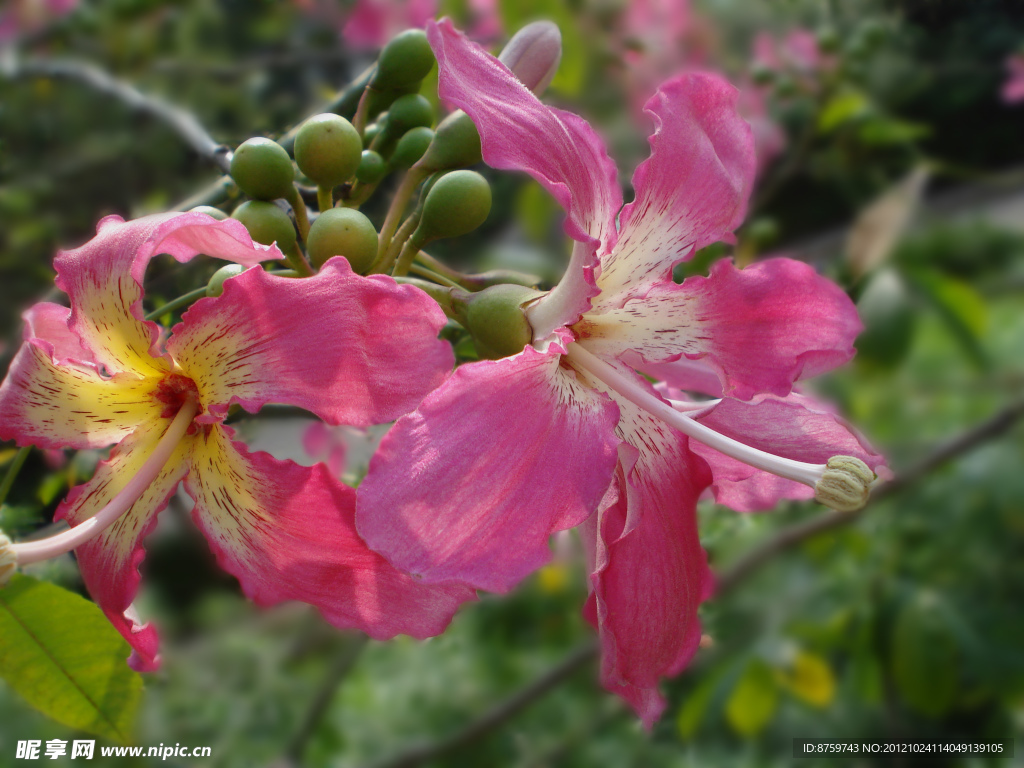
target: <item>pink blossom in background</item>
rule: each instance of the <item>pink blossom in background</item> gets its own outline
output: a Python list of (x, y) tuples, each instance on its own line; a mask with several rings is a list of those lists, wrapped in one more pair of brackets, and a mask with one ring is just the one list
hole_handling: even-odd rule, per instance
[[(115, 447), (91, 480), (72, 489), (55, 516), (77, 527), (107, 507), (143, 469), (182, 414), (194, 414), (163, 466), (119, 518), (75, 549), (85, 586), (133, 649), (132, 667), (150, 671), (158, 666), (157, 632), (139, 621), (132, 606), (140, 581), (143, 541), (180, 482), (196, 502), (192, 515), (221, 567), (238, 578), (246, 595), (262, 606), (295, 599), (315, 605), (329, 622), (382, 638), (405, 632), (423, 638), (443, 631), (458, 605), (474, 596), (465, 586), (421, 586), (365, 547), (354, 528), (355, 491), (333, 478), (323, 464), (307, 467), (248, 450), (223, 423), (232, 403), (254, 413), (269, 402), (296, 405), (331, 423), (366, 425), (388, 421), (413, 408), (450, 371), (452, 352), (436, 335), (446, 318), (422, 292), (382, 276), (358, 277), (341, 256), (328, 261), (318, 275), (301, 281), (273, 276), (254, 264), (283, 257), (277, 248), (254, 244), (240, 221), (217, 221), (204, 213), (171, 213), (126, 222), (115, 215), (102, 220), (92, 241), (56, 256), (57, 286), (68, 294), (71, 308), (43, 302), (27, 311), (25, 340), (0, 388), (0, 438), (50, 449)], [(184, 315), (167, 340), (159, 325), (143, 319), (143, 279), (149, 259), (162, 252), (185, 262), (201, 252), (253, 267), (226, 281), (221, 297), (199, 299)]]
[(759, 33), (753, 43), (753, 65), (760, 66), (778, 73), (789, 73), (808, 88), (815, 88), (821, 74), (831, 72), (839, 64), (836, 56), (822, 53), (814, 32), (798, 28), (792, 30), (780, 41), (768, 32)]
[(757, 166), (759, 173), (772, 162), (787, 146), (787, 137), (781, 126), (771, 117), (767, 102), (766, 89), (757, 86), (748, 80), (740, 83), (737, 109), (751, 127), (757, 160)]
[(1014, 54), (1007, 58), (1005, 64), (1009, 76), (1002, 88), (1001, 95), (1004, 102), (1008, 104), (1015, 104), (1024, 101), (1024, 54)]
[(350, 44), (365, 48), (380, 48), (395, 35), (409, 28), (423, 28), (427, 22), (436, 16), (438, 4), (437, 0), (358, 0), (349, 14), (342, 31), (343, 38)]
[(4, 9), (0, 11), (0, 42), (11, 40), (22, 34), (32, 32), (59, 18), (72, 12), (78, 6), (78, 0), (8, 0)]
[[(700, 417), (766, 444), (784, 436), (798, 460), (821, 451), (831, 438), (855, 450), (844, 429), (792, 414), (774, 426), (775, 404), (745, 403), (756, 397), (790, 398), (794, 382), (848, 361), (860, 325), (853, 305), (842, 291), (802, 263), (778, 258), (741, 270), (722, 260), (708, 276), (672, 283), (672, 266), (710, 243), (729, 238), (743, 218), (756, 164), (749, 126), (735, 113), (736, 90), (715, 75), (691, 74), (671, 79), (646, 105), (657, 129), (650, 139), (651, 155), (634, 173), (635, 200), (623, 208), (617, 173), (601, 140), (581, 117), (543, 105), (506, 68), (444, 21), (427, 27), (439, 66), (439, 94), (470, 114), (480, 131), (484, 161), (495, 168), (528, 172), (566, 209), (565, 231), (576, 242), (568, 269), (557, 287), (526, 309), (535, 342), (512, 356), (466, 364), (388, 432), (359, 489), (356, 524), (369, 546), (425, 584), (459, 584), (503, 593), (550, 559), (549, 536), (579, 525), (590, 563), (591, 595), (583, 612), (602, 638), (602, 684), (625, 699), (650, 727), (665, 707), (658, 680), (681, 671), (699, 646), (698, 605), (712, 592), (713, 582), (697, 535), (696, 500), (708, 486), (740, 508), (750, 508), (793, 491), (772, 486), (703, 451), (664, 419), (694, 404), (665, 400), (637, 371), (660, 365), (669, 385), (684, 375), (742, 405), (700, 405)], [(806, 423), (823, 424), (814, 440), (801, 431)]]

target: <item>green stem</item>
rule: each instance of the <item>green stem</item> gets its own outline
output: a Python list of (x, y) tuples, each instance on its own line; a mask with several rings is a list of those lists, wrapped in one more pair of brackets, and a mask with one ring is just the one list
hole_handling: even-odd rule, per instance
[(206, 285), (178, 297), (146, 314), (143, 320), (150, 321), (154, 321), (168, 313), (179, 309), (185, 307), (206, 296)]
[(392, 239), (411, 198), (416, 189), (429, 173), (421, 168), (414, 166), (405, 175), (393, 199), (380, 234), (378, 254), (378, 261), (382, 261), (390, 248)]
[(31, 450), (31, 446), (26, 446), (19, 449), (6, 473), (0, 486), (0, 504), (3, 504), (15, 480), (26, 460)]
[(286, 255), (287, 263), (300, 275), (304, 277), (309, 277), (314, 275), (314, 271), (303, 255), (297, 243), (294, 243), (291, 249)]
[[(458, 320), (458, 317), (454, 310), (453, 297), (453, 289), (435, 284), (427, 281), (412, 277), (399, 276), (394, 278), (397, 283), (404, 284), (413, 285), (419, 288), (433, 299), (440, 307), (450, 319)], [(466, 292), (459, 289), (464, 295)]]
[(353, 126), (361, 136), (365, 130), (367, 120), (371, 89), (368, 84), (370, 78), (367, 78), (367, 82), (362, 91), (352, 122)]
[(416, 256), (419, 252), (422, 243), (411, 236), (403, 246), (397, 260), (392, 274), (395, 276), (403, 276), (407, 274)]
[(317, 190), (318, 204), (319, 210), (321, 213), (333, 207), (334, 206), (333, 193), (333, 188), (320, 185), (318, 185)]
[(293, 185), (290, 189), (289, 197), (287, 199), (293, 210), (300, 237), (304, 242), (307, 240), (310, 226), (307, 209), (305, 204), (297, 188)]
[(433, 281), (434, 282), (454, 288), (464, 288), (460, 284), (440, 274), (418, 264), (414, 262), (409, 268), (410, 272)]
[(375, 270), (384, 274), (391, 274), (404, 244), (415, 231), (419, 223), (420, 218), (418, 209), (408, 218), (398, 230), (393, 238), (390, 246), (382, 259), (375, 263)]

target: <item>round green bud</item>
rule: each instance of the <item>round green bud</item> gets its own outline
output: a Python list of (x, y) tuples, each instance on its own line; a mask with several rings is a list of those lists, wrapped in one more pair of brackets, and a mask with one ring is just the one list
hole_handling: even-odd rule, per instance
[(441, 170), (471, 166), (482, 160), (480, 137), (477, 129), (467, 114), (460, 110), (449, 115), (438, 125), (434, 139), (420, 163), (423, 167), (430, 170)]
[(295, 161), (301, 171), (320, 186), (333, 187), (351, 178), (359, 164), (362, 150), (362, 141), (358, 133), (349, 121), (338, 115), (327, 113), (312, 117), (305, 121), (296, 135), (294, 147)]
[(492, 199), (489, 184), (478, 172), (459, 170), (444, 175), (435, 183), (425, 197), (421, 222), (413, 237), (416, 241), (424, 244), (436, 239), (463, 235), (479, 227), (486, 219), (490, 211)]
[(520, 353), (533, 339), (533, 330), (524, 313), (524, 305), (541, 296), (541, 292), (519, 285), (504, 284), (487, 288), (471, 295), (462, 314), (465, 326), (472, 335), (478, 352), (484, 358), (499, 359)]
[(414, 164), (425, 154), (435, 134), (430, 128), (421, 126), (408, 131), (398, 142), (390, 160), (390, 166), (395, 167), (408, 168)]
[(388, 121), (390, 129), (400, 132), (404, 132), (417, 127), (424, 126), (428, 127), (433, 124), (434, 116), (433, 106), (427, 99), (418, 93), (402, 95), (395, 100), (388, 110)]
[(382, 125), (376, 122), (369, 125), (364, 129), (363, 138), (363, 145), (367, 147), (370, 145), (382, 129)]
[(332, 208), (320, 214), (311, 227), (307, 240), (307, 250), (313, 265), (319, 268), (330, 258), (337, 255), (345, 256), (355, 272), (362, 273), (370, 267), (376, 258), (378, 246), (378, 233), (368, 218), (358, 210), (347, 208)]
[(363, 150), (360, 163), (355, 173), (356, 179), (360, 182), (366, 184), (374, 184), (384, 177), (388, 168), (382, 156), (373, 150)]
[(391, 39), (383, 48), (378, 59), (377, 70), (371, 81), (371, 86), (377, 90), (402, 88), (418, 83), (429, 73), (435, 62), (434, 55), (424, 31), (410, 28)]
[(210, 206), (203, 205), (192, 208), (189, 212), (200, 212), (208, 215), (219, 221), (225, 220), (229, 217), (226, 213), (217, 208)]
[(230, 165), (230, 175), (246, 195), (256, 200), (270, 200), (289, 197), (294, 179), (294, 169), (288, 153), (277, 143), (265, 138), (252, 138), (243, 143), (233, 154)]
[(269, 202), (254, 200), (243, 203), (233, 212), (232, 217), (244, 225), (254, 241), (262, 244), (269, 245), (276, 242), (282, 252), (287, 253), (294, 248), (296, 241), (296, 233), (290, 218), (282, 209)]
[(216, 297), (223, 294), (225, 281), (242, 273), (246, 268), (239, 264), (229, 264), (216, 271), (209, 281), (206, 288), (206, 296), (211, 297)]

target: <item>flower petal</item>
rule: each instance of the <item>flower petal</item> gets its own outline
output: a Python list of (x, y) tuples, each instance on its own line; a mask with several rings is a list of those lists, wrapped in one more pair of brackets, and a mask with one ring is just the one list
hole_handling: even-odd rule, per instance
[[(689, 450), (689, 439), (616, 394), (609, 392), (620, 408), (620, 419), (616, 433), (624, 440), (616, 480), (619, 487), (618, 499), (601, 510), (589, 544), (593, 547), (592, 596), (584, 615), (598, 628), (602, 647), (602, 684), (631, 704), (649, 729), (664, 710), (665, 702), (658, 690), (659, 678), (678, 674), (691, 659), (701, 636), (697, 613), (698, 605), (710, 595), (713, 580), (697, 533), (696, 500), (712, 479), (704, 461)], [(598, 380), (589, 380), (597, 389), (605, 388)]]
[(551, 193), (568, 214), (565, 224), (566, 233), (586, 247), (576, 249), (561, 284), (536, 305), (550, 304), (558, 308), (545, 310), (563, 319), (545, 321), (548, 326), (537, 333), (540, 337), (578, 317), (595, 291), (588, 284), (583, 270), (593, 266), (594, 256), (613, 247), (616, 235), (615, 217), (623, 201), (615, 167), (599, 137), (582, 117), (546, 106), (501, 63), (463, 35), (448, 20), (428, 25), (427, 32), (439, 66), (439, 96), (468, 113), (479, 130), (484, 161), (498, 169), (526, 171)]
[(233, 220), (217, 221), (203, 212), (158, 214), (127, 222), (117, 216), (108, 216), (99, 222), (96, 236), (80, 248), (59, 252), (53, 263), (58, 273), (56, 285), (69, 295), (72, 308), (70, 327), (98, 362), (113, 372), (132, 372), (142, 376), (166, 373), (171, 364), (156, 347), (160, 327), (142, 319), (142, 284), (146, 267), (153, 256), (166, 252), (182, 263), (201, 253), (247, 265), (255, 264), (263, 260), (284, 258), (276, 247), (254, 244), (242, 224)]
[(529, 347), (515, 357), (462, 365), (448, 381), (425, 399), (417, 411), (400, 419), (384, 438), (359, 489), (358, 528), (368, 545), (399, 568), (429, 583), (456, 580), (478, 588), (504, 593), (532, 571), (550, 560), (548, 539), (552, 533), (578, 525), (593, 512), (609, 484), (615, 464), (615, 405), (580, 385), (571, 372), (559, 366), (559, 354), (542, 354)]
[[(134, 649), (129, 664), (138, 671), (152, 671), (158, 667), (156, 630), (148, 624), (140, 625), (131, 605), (141, 581), (138, 568), (144, 557), (142, 541), (156, 523), (156, 516), (166, 505), (169, 498), (188, 469), (187, 458), (191, 439), (185, 438), (178, 446), (157, 478), (127, 512), (98, 536), (75, 550), (83, 580), (92, 596), (111, 622)], [(55, 520), (66, 519), (73, 527), (92, 517), (121, 491), (152, 453), (168, 424), (168, 420), (154, 419), (144, 424), (114, 448), (109, 459), (101, 463), (91, 481), (73, 489), (57, 510)]]
[(598, 355), (621, 355), (631, 349), (650, 362), (672, 361), (682, 356), (701, 359), (719, 373), (727, 394), (746, 400), (762, 391), (785, 397), (796, 379), (814, 376), (848, 361), (854, 355), (853, 340), (862, 328), (853, 303), (840, 288), (804, 263), (776, 257), (739, 270), (727, 259), (715, 263), (709, 277), (690, 277), (681, 285), (667, 282), (653, 287), (645, 296), (628, 300), (622, 308), (588, 312), (576, 327), (587, 348)]
[(83, 349), (66, 325), (71, 310), (52, 304), (37, 304), (25, 313), (26, 326), (25, 342), (12, 362), (0, 389), (0, 440), (14, 439), (20, 444), (31, 444), (46, 448), (101, 448), (120, 441), (132, 433), (139, 424), (158, 417), (163, 407), (153, 396), (156, 384), (154, 380), (140, 378), (132, 373), (118, 373), (110, 378), (102, 377), (87, 350)]
[(264, 453), (249, 453), (241, 443), (232, 441), (230, 429), (210, 424), (197, 437), (186, 488), (197, 504), (192, 516), (207, 537), (221, 567), (238, 578), (246, 595), (261, 606), (298, 599), (315, 606), (337, 627), (358, 629), (379, 640), (403, 633), (422, 638), (442, 633), (460, 603), (474, 598), (473, 591), (459, 585), (427, 586), (396, 570), (360, 540), (354, 526), (355, 491), (331, 477), (325, 466), (304, 467), (289, 461), (279, 461)]
[(316, 276), (299, 280), (270, 275), (255, 268), (225, 282), (223, 296), (200, 300), (187, 311), (167, 345), (183, 372), (195, 382), (208, 413), (198, 420), (215, 421), (224, 417), (230, 403), (237, 402), (252, 413), (268, 402), (289, 404), (307, 409), (328, 422), (363, 426), (389, 421), (413, 409), (426, 394), (441, 383), (452, 367), (453, 358), (450, 346), (436, 337), (446, 318), (436, 303), (415, 287), (396, 284), (391, 278), (379, 275), (365, 277), (354, 274), (344, 258), (330, 259)]
[(736, 112), (737, 90), (718, 75), (691, 73), (666, 82), (645, 108), (655, 121), (656, 130), (650, 139), (651, 156), (637, 168), (633, 181), (637, 197), (622, 210), (620, 234), (616, 247), (601, 259), (600, 286), (602, 307), (615, 300), (620, 307), (623, 295), (642, 295), (652, 284), (670, 279), (671, 267), (706, 245), (727, 238), (743, 219), (755, 172), (755, 150), (750, 127)]
[[(764, 394), (748, 402), (726, 398), (702, 415), (695, 416), (696, 420), (747, 445), (782, 457), (822, 465), (835, 455), (853, 456), (862, 460), (876, 473), (885, 472), (885, 459), (871, 447), (864, 438), (826, 405), (804, 395), (792, 393), (784, 398)], [(770, 509), (781, 499), (808, 499), (814, 497), (814, 490), (806, 485), (783, 479), (735, 460), (692, 439), (689, 447), (710, 464), (714, 480), (712, 487), (717, 502), (742, 512)]]

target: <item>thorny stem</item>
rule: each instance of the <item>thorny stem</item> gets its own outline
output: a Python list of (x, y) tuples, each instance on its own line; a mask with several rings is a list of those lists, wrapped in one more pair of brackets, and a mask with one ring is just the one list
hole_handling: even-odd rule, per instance
[(719, 433), (676, 410), (672, 406), (649, 393), (632, 380), (604, 361), (587, 350), (580, 343), (573, 343), (568, 347), (567, 356), (574, 365), (590, 373), (626, 399), (687, 435), (724, 454), (754, 467), (815, 488), (827, 465), (810, 464), (780, 457), (758, 450)]
[(137, 473), (113, 499), (92, 517), (71, 529), (43, 540), (14, 544), (13, 548), (20, 566), (56, 557), (86, 543), (101, 533), (130, 509), (160, 474), (189, 427), (198, 411), (198, 404), (190, 398), (182, 406), (153, 451)]
[(12, 486), (27, 458), (31, 450), (31, 446), (25, 446), (20, 448), (13, 459), (0, 485), (0, 504), (3, 504)]

